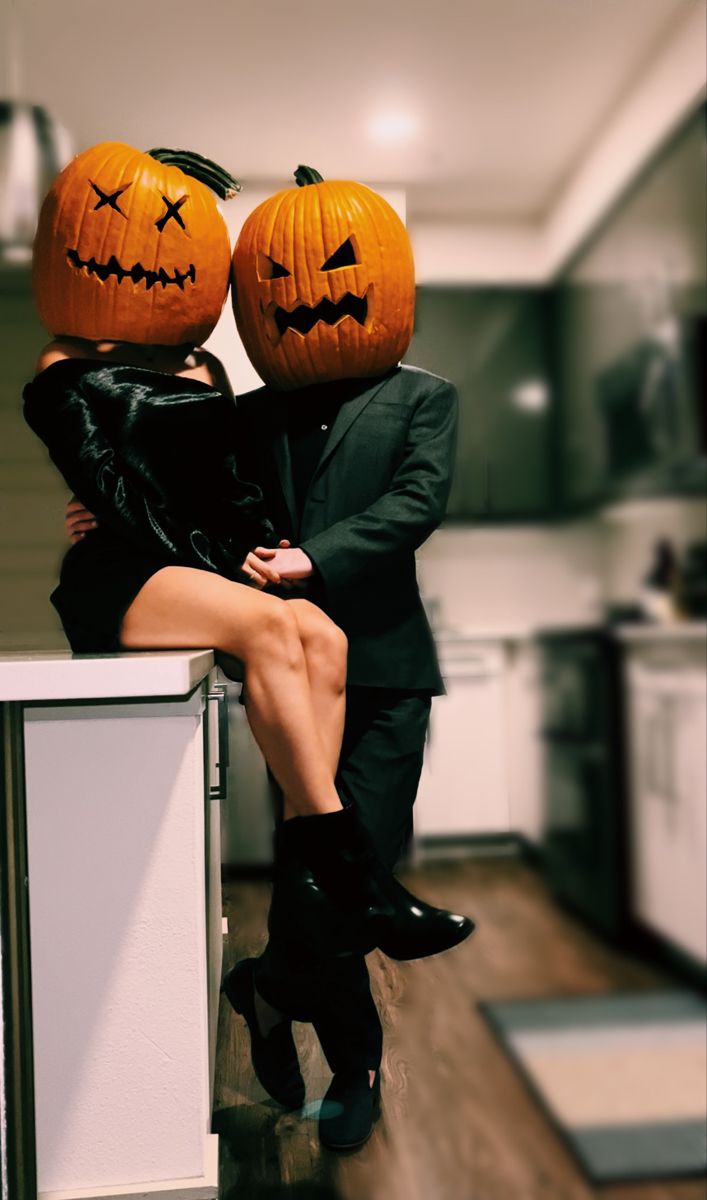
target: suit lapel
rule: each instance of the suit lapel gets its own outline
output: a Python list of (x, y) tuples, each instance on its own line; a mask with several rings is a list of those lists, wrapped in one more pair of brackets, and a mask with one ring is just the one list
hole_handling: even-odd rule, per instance
[(388, 382), (390, 375), (376, 382), (358, 395), (346, 401), (339, 410), (323, 453), (312, 478), (312, 485), (319, 478), (345, 436), (353, 424), (380, 389)]

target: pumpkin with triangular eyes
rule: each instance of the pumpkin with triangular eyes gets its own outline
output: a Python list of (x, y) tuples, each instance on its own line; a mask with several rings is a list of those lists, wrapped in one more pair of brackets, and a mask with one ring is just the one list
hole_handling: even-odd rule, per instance
[(298, 188), (282, 190), (254, 209), (244, 224), (233, 255), (233, 304), (238, 330), (249, 358), (266, 384), (278, 390), (291, 390), (319, 382), (382, 375), (398, 363), (412, 337), (415, 293), (414, 264), (407, 230), (391, 206), (381, 196), (361, 184), (349, 181), (326, 181), (313, 169), (301, 167), (294, 173)]
[(191, 152), (160, 150), (144, 153), (122, 143), (103, 142), (76, 156), (56, 179), (42, 206), (34, 248), (33, 273), (35, 298), (40, 316), (51, 333), (94, 340), (107, 339), (146, 344), (199, 344), (210, 334), (223, 308), (229, 284), (230, 244), (226, 225), (213, 192), (225, 199), (240, 187), (222, 168)]

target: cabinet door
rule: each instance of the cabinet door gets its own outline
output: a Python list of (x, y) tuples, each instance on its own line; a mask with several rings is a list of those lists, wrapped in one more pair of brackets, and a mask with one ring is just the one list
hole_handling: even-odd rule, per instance
[(456, 466), (448, 513), (453, 518), (525, 517), (548, 512), (552, 497), (550, 446), (551, 401), (548, 374), (549, 370), (547, 296), (544, 289), (423, 287), (418, 290), (415, 334), (405, 361), (450, 379), (459, 390), (460, 408)]
[(651, 927), (700, 960), (707, 959), (705, 916), (705, 807), (707, 803), (704, 752), (704, 730), (707, 713), (705, 698), (682, 684), (672, 687), (667, 680), (637, 687), (632, 699), (632, 807), (633, 898), (636, 915)]
[(679, 812), (678, 831), (683, 866), (678, 899), (682, 943), (693, 955), (707, 961), (707, 765), (705, 749), (705, 730), (707, 726), (707, 699), (703, 696), (682, 693), (675, 698), (672, 710), (672, 740), (673, 756), (671, 785), (675, 803)]
[(509, 830), (509, 809), (505, 746), (504, 678), (502, 674), (476, 674), (465, 664), (461, 664), (457, 675), (452, 667), (444, 668), (447, 695), (434, 699), (425, 762), (415, 810), (415, 831), (422, 838), (502, 832)]

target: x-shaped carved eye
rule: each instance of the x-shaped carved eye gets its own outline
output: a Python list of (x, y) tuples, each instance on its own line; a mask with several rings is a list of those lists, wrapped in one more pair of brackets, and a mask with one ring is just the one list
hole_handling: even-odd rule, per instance
[(173, 202), (163, 195), (162, 199), (166, 206), (166, 211), (155, 223), (159, 231), (163, 231), (169, 219), (173, 218), (183, 230), (187, 229), (179, 211), (188, 198), (188, 195), (184, 195), (177, 200)]
[(325, 262), (320, 269), (323, 271), (335, 270), (344, 267), (356, 265), (358, 261), (353, 241), (349, 238), (337, 248), (337, 249)]
[(90, 181), (91, 186), (99, 198), (98, 202), (94, 207), (94, 211), (108, 205), (127, 219), (126, 214), (123, 213), (118, 204), (118, 199), (131, 185), (131, 183), (126, 184), (125, 186), (117, 189), (112, 193), (106, 193), (97, 185), (92, 181)]
[(287, 277), (291, 274), (282, 264), (265, 254), (259, 252), (257, 262), (257, 271), (259, 280), (268, 280)]

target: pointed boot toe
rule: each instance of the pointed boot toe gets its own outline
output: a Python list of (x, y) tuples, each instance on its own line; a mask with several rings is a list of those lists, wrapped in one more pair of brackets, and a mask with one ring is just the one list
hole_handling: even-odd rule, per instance
[[(286, 920), (298, 922), (301, 929), (311, 926), (318, 934), (330, 925), (331, 942), (338, 942), (340, 953), (354, 950), (363, 954), (376, 945), (391, 958), (406, 960), (427, 957), (451, 948), (469, 936), (475, 926), (470, 919), (429, 905), (408, 892), (382, 863), (366, 830), (352, 806), (334, 812), (290, 818), (278, 829), (276, 837), (276, 861), (279, 865), (275, 892), (288, 899), (286, 881), (295, 861), (307, 868), (312, 882), (308, 888), (288, 889), (292, 903), (278, 904), (286, 913)], [(317, 889), (322, 900), (328, 902), (334, 920), (326, 919), (320, 924), (314, 918), (312, 888)]]
[(441, 909), (437, 909), (412, 897), (412, 903), (399, 908), (396, 917), (391, 920), (378, 940), (378, 946), (388, 957), (401, 961), (407, 961), (429, 957), (451, 949), (466, 940), (474, 932), (475, 924), (470, 918)]

